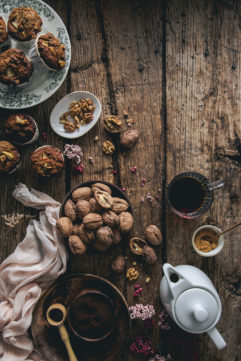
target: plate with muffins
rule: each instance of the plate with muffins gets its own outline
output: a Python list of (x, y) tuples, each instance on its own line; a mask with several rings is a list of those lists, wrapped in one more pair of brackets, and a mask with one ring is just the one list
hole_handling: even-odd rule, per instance
[(66, 28), (62, 20), (52, 8), (40, 0), (13, 0), (10, 2), (5, 0), (0, 2), (0, 107), (10, 109), (24, 109), (39, 104), (47, 99), (56, 92), (63, 82), (68, 72), (71, 58), (71, 46), (69, 36)]

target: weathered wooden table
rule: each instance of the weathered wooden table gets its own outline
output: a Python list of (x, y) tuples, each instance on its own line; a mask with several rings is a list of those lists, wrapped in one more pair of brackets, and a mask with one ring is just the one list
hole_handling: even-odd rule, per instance
[[(154, 326), (153, 339), (156, 349), (161, 343), (160, 354), (170, 352), (176, 360), (224, 360), (239, 361), (241, 356), (240, 329), (241, 270), (240, 265), (240, 230), (236, 229), (225, 236), (226, 244), (221, 253), (214, 258), (201, 258), (192, 250), (191, 235), (199, 225), (211, 223), (223, 228), (240, 220), (240, 175), (241, 153), (240, 98), (241, 46), (241, 3), (237, 0), (208, 0), (132, 1), (123, 0), (107, 1), (49, 0), (48, 2), (60, 15), (68, 28), (72, 45), (72, 56), (71, 67), (67, 79), (57, 93), (44, 103), (27, 111), (37, 119), (41, 131), (47, 131), (47, 141), (40, 137), (38, 143), (24, 149), (21, 167), (14, 175), (1, 179), (1, 262), (11, 253), (24, 236), (29, 217), (36, 214), (33, 210), (25, 208), (10, 196), (16, 183), (23, 182), (29, 186), (45, 192), (60, 201), (71, 187), (89, 179), (105, 179), (125, 188), (133, 206), (135, 223), (133, 234), (142, 236), (145, 225), (155, 224), (161, 227), (163, 235), (163, 245), (158, 251), (159, 261), (151, 268), (138, 265), (142, 278), (137, 282), (143, 285), (143, 293), (139, 302), (154, 304), (157, 312), (160, 305), (158, 290), (162, 274), (162, 264), (167, 261), (174, 265), (189, 264), (199, 267), (209, 275), (217, 288), (223, 304), (223, 313), (218, 327), (227, 342), (227, 348), (219, 352), (205, 334), (193, 339), (200, 341), (200, 346), (187, 338), (187, 344), (191, 351), (183, 357), (183, 339), (187, 336), (177, 330), (166, 332)], [(53, 133), (49, 125), (49, 115), (56, 102), (67, 93), (76, 90), (89, 90), (99, 97), (103, 106), (103, 114), (118, 114), (122, 119), (124, 109), (136, 120), (134, 126), (142, 132), (138, 145), (128, 153), (116, 152), (112, 157), (101, 154), (101, 142), (111, 138), (105, 133), (101, 120), (88, 134), (74, 142), (83, 148), (85, 171), (80, 175), (74, 173), (69, 164), (60, 177), (40, 183), (30, 167), (30, 154), (38, 145), (51, 144), (63, 149), (66, 141)], [(183, 220), (173, 215), (167, 206), (165, 196), (166, 186), (176, 174), (186, 170), (195, 170), (202, 173), (211, 180), (225, 178), (226, 184), (222, 190), (216, 191), (214, 204), (206, 215), (194, 221)], [(133, 284), (128, 283), (124, 276), (115, 276), (109, 267), (116, 250), (112, 250), (103, 254), (70, 258), (68, 272), (85, 272), (97, 274), (111, 280), (123, 291), (130, 305), (134, 304), (133, 295)], [(19, 221), (13, 229), (6, 225), (6, 218), (12, 216)], [(135, 259), (130, 255), (127, 246), (122, 247), (127, 256), (127, 265), (131, 265)], [(127, 351), (121, 360), (141, 360)], [(150, 284), (144, 285), (147, 274), (151, 277)], [(1, 111), (1, 119), (5, 118), (10, 112)], [(134, 166), (138, 167), (135, 174), (129, 170)], [(89, 156), (94, 157), (94, 165), (88, 161)], [(147, 183), (141, 187), (143, 177), (147, 179)], [(96, 135), (100, 140), (94, 142)], [(200, 355), (195, 358), (195, 351)]]

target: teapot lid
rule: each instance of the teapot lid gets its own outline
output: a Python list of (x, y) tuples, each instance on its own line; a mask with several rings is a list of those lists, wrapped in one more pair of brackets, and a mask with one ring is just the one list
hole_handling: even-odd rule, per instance
[(180, 326), (184, 328), (187, 331), (195, 333), (200, 333), (205, 331), (211, 327), (215, 322), (218, 316), (219, 312), (219, 306), (215, 298), (211, 293), (204, 289), (198, 288), (191, 288), (181, 293), (177, 299), (174, 308), (176, 318)]

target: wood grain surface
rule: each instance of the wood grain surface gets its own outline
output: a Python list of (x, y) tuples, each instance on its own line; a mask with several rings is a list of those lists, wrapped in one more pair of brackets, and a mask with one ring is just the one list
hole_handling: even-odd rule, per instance
[[(80, 272), (94, 273), (111, 281), (125, 294), (129, 305), (137, 303), (133, 296), (133, 284), (129, 283), (123, 275), (114, 275), (110, 266), (113, 257), (118, 253), (124, 253), (127, 258), (127, 268), (136, 260), (140, 276), (137, 282), (143, 286), (143, 293), (137, 302), (154, 304), (156, 310), (155, 325), (150, 333), (155, 350), (162, 355), (170, 353), (176, 361), (222, 361), (226, 360), (237, 361), (241, 359), (240, 326), (241, 269), (240, 264), (240, 231), (236, 229), (225, 235), (226, 243), (221, 253), (213, 258), (201, 258), (192, 250), (191, 235), (197, 227), (204, 224), (213, 224), (222, 229), (240, 221), (240, 192), (241, 139), (240, 106), (241, 86), (240, 82), (241, 62), (241, 2), (237, 0), (101, 0), (97, 1), (71, 0), (47, 0), (48, 4), (53, 7), (63, 20), (69, 32), (72, 46), (72, 57), (70, 70), (64, 84), (51, 98), (40, 105), (27, 110), (37, 121), (41, 132), (47, 131), (47, 141), (40, 136), (37, 144), (21, 149), (22, 161), (20, 169), (12, 175), (0, 178), (1, 206), (0, 261), (4, 260), (24, 237), (27, 224), (31, 217), (37, 217), (37, 212), (24, 207), (11, 197), (15, 185), (20, 182), (47, 193), (61, 202), (70, 188), (84, 181), (99, 179), (112, 182), (120, 187), (125, 187), (134, 212), (134, 236), (142, 236), (146, 225), (155, 224), (161, 228), (163, 235), (163, 245), (157, 249), (158, 261), (154, 266), (145, 266), (129, 252), (126, 238), (126, 243), (101, 255), (95, 254), (82, 257), (70, 257), (67, 273)], [(223, 312), (218, 328), (227, 342), (226, 350), (218, 351), (206, 335), (192, 336), (184, 333), (171, 324), (171, 331), (163, 331), (157, 326), (160, 304), (158, 291), (162, 273), (162, 264), (167, 261), (174, 265), (189, 264), (199, 267), (208, 274), (219, 292), (223, 307)], [(102, 117), (95, 127), (82, 138), (70, 143), (81, 145), (84, 155), (84, 171), (81, 175), (74, 173), (70, 163), (59, 177), (41, 183), (30, 167), (30, 153), (40, 145), (51, 144), (62, 149), (67, 141), (50, 131), (49, 116), (52, 108), (65, 94), (77, 90), (87, 90), (97, 95), (103, 106)], [(192, 221), (182, 220), (171, 213), (166, 203), (166, 186), (176, 174), (190, 170), (200, 172), (212, 181), (225, 179), (225, 187), (215, 191), (215, 199), (211, 208), (204, 216)], [(135, 122), (132, 126), (141, 132), (140, 141), (131, 151), (120, 152), (118, 136), (113, 138), (103, 129), (102, 118), (109, 114), (117, 114), (124, 122), (124, 109)], [(102, 141), (112, 139), (118, 149), (113, 156), (103, 155), (101, 148)], [(6, 225), (4, 217), (21, 215), (19, 222), (13, 229)], [(130, 353), (128, 345), (121, 360), (135, 361), (141, 358)], [(2, 122), (10, 112), (1, 109), (0, 116)], [(138, 167), (135, 174), (129, 170), (134, 166)], [(139, 330), (134, 327), (131, 340)], [(146, 286), (145, 277), (150, 277), (151, 281)], [(95, 164), (90, 164), (89, 157), (93, 157)], [(148, 181), (141, 186), (143, 177)]]

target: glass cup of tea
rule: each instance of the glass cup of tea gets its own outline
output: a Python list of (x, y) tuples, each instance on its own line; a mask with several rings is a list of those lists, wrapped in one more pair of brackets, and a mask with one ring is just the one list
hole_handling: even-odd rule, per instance
[(220, 188), (224, 185), (224, 181), (222, 180), (214, 182), (210, 182), (206, 177), (199, 173), (195, 172), (185, 172), (177, 175), (170, 183), (167, 188), (167, 201), (169, 205), (171, 210), (177, 215), (183, 218), (192, 219), (202, 215), (210, 208), (213, 202), (214, 198), (214, 189)]

